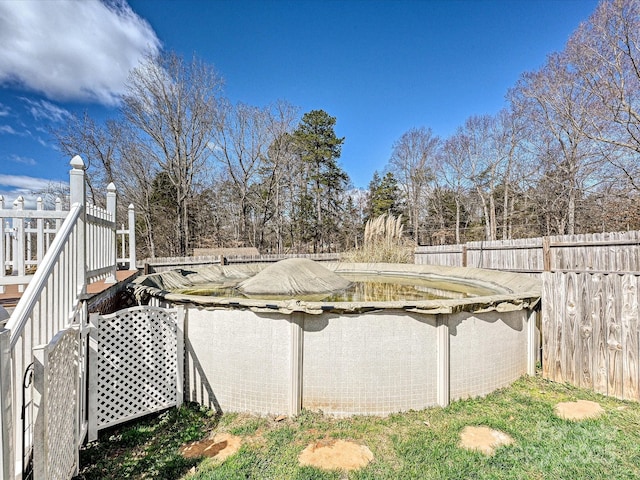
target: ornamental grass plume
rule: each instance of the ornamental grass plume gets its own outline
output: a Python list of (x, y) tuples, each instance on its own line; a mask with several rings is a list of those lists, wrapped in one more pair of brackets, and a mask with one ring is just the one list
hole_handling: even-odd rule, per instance
[(368, 220), (365, 225), (364, 238), (364, 245), (360, 248), (355, 249), (347, 252), (342, 256), (345, 261), (356, 263), (413, 263), (413, 258), (415, 246), (413, 242), (403, 236), (404, 228), (401, 215), (397, 217), (391, 214), (384, 214), (372, 219)]

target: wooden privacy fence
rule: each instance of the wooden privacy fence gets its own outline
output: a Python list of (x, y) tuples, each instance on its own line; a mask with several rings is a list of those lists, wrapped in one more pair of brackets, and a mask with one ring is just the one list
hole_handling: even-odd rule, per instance
[(271, 254), (249, 255), (219, 255), (213, 256), (209, 255), (186, 257), (174, 257), (148, 258), (142, 261), (145, 274), (158, 273), (178, 268), (185, 268), (216, 264), (231, 264), (264, 263), (275, 262), (290, 258), (307, 258), (316, 261), (325, 261), (327, 262), (340, 261), (341, 254), (337, 253), (319, 253), (315, 254)]
[(639, 354), (640, 336), (638, 303), (640, 282), (640, 274), (622, 274), (570, 273), (543, 273), (542, 315), (542, 331), (543, 349), (542, 364), (544, 377), (559, 382), (566, 382), (604, 394), (627, 400), (640, 400), (640, 382)]
[(586, 271), (603, 273), (614, 272), (633, 272), (640, 271), (640, 231), (555, 236), (484, 242), (470, 242), (458, 245), (430, 246), (418, 246), (415, 251), (415, 263), (451, 266), (464, 266), (534, 274), (539, 274), (545, 271), (570, 271), (579, 272)]
[(557, 236), (490, 242), (472, 242), (462, 245), (427, 247), (417, 247), (415, 254), (415, 263), (426, 263), (486, 268), (540, 275), (542, 283), (541, 320), (542, 354), (542, 371), (545, 378), (560, 382), (566, 382), (604, 394), (624, 399), (640, 401), (640, 320), (639, 316), (640, 260), (640, 231), (628, 232)]

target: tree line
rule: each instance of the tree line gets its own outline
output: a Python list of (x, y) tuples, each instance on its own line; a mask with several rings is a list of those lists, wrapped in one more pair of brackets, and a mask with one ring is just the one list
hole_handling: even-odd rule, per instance
[(365, 222), (382, 214), (403, 215), (406, 235), (421, 245), (640, 228), (638, 211), (640, 134), (640, 2), (636, 0), (604, 0), (570, 38), (563, 52), (552, 53), (539, 71), (525, 72), (506, 94), (506, 107), (495, 115), (470, 116), (449, 138), (437, 137), (429, 127), (410, 128), (394, 144), (385, 172), (375, 172), (367, 191), (354, 189), (339, 162), (344, 138), (335, 134), (336, 119), (322, 109), (303, 113), (283, 100), (263, 108), (228, 101), (222, 94), (222, 80), (212, 66), (168, 52), (149, 58), (132, 72), (117, 116), (99, 125), (86, 114), (55, 134), (65, 155), (81, 154), (88, 163), (88, 192), (101, 191), (111, 180), (119, 186), (123, 204), (134, 203), (138, 213), (138, 229), (144, 256), (188, 255), (194, 247), (254, 246), (264, 253), (341, 251), (361, 246)]
[[(413, 128), (403, 134), (395, 143), (386, 171), (386, 187), (395, 180), (399, 195), (393, 208), (402, 210), (408, 218), (408, 228), (416, 241), (426, 244), (457, 243), (472, 240), (494, 240), (546, 235), (636, 229), (640, 227), (638, 212), (640, 133), (640, 4), (637, 0), (601, 1), (589, 19), (583, 22), (569, 39), (563, 51), (550, 54), (540, 70), (523, 73), (517, 82), (506, 94), (506, 107), (495, 115), (471, 116), (449, 138), (439, 138), (428, 128)], [(375, 177), (369, 190), (380, 188)]]

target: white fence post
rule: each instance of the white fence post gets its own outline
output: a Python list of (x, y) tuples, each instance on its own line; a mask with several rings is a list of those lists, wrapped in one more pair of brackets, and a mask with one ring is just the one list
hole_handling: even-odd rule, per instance
[(290, 374), (289, 410), (288, 414), (293, 417), (299, 415), (302, 409), (303, 377), (304, 325), (304, 313), (300, 312), (296, 312), (291, 315), (290, 324), (291, 338), (290, 349), (291, 355)]
[[(13, 243), (14, 247), (13, 252), (12, 275), (17, 276), (25, 276), (25, 243), (24, 218), (13, 218), (13, 224), (14, 236)], [(20, 211), (24, 211), (24, 198), (20, 196), (13, 202), (14, 209)], [(24, 292), (24, 285), (19, 285), (19, 292)]]
[[(44, 218), (37, 218), (37, 251), (36, 255), (37, 265), (40, 264), (44, 256)], [(37, 210), (40, 211), (44, 210), (43, 201), (42, 197), (38, 197), (37, 202)]]
[(0, 459), (0, 474), (3, 479), (13, 479), (14, 458), (13, 431), (12, 386), (11, 356), (10, 351), (10, 331), (3, 328), (0, 332), (0, 453), (2, 456)]
[[(55, 205), (55, 210), (57, 211), (61, 211), (63, 210), (62, 201), (60, 197), (57, 197), (55, 201), (56, 207)], [(56, 219), (55, 222), (55, 228), (57, 232), (60, 228), (62, 224), (62, 220), (60, 219)]]
[(77, 203), (83, 206), (82, 211), (78, 220), (77, 236), (77, 281), (76, 292), (78, 296), (83, 296), (86, 292), (86, 273), (87, 269), (86, 256), (86, 220), (86, 203), (85, 166), (80, 156), (76, 155), (72, 159), (70, 163), (72, 169), (70, 172), (70, 200), (71, 206)]
[(130, 204), (128, 208), (128, 221), (129, 243), (129, 270), (137, 270), (136, 263), (136, 246), (135, 223), (135, 208), (133, 204)]
[(184, 399), (184, 329), (185, 317), (187, 313), (187, 309), (184, 305), (178, 306), (176, 317), (176, 357), (177, 362), (176, 389), (176, 408), (182, 406)]
[(90, 320), (88, 361), (87, 371), (88, 373), (88, 428), (87, 438), (88, 442), (92, 442), (98, 439), (98, 371), (98, 332), (99, 313), (90, 313)]
[(114, 183), (110, 183), (107, 188), (106, 208), (111, 217), (109, 221), (113, 222), (113, 227), (109, 233), (109, 237), (107, 243), (110, 272), (105, 280), (105, 283), (116, 283), (117, 281), (116, 273), (117, 267), (117, 230), (116, 217), (117, 201), (116, 188)]

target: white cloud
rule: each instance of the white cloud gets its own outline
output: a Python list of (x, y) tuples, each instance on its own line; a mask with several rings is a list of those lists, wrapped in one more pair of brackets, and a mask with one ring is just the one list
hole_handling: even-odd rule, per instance
[(45, 100), (32, 100), (25, 97), (20, 97), (24, 102), (28, 104), (28, 109), (32, 116), (37, 120), (43, 119), (55, 122), (61, 122), (72, 117), (71, 113), (65, 109), (55, 105), (52, 103)]
[(18, 133), (14, 128), (9, 125), (0, 125), (0, 134), (7, 134), (18, 135)]
[(94, 101), (109, 105), (117, 103), (118, 97), (124, 90), (124, 84), (131, 68), (135, 67), (146, 52), (156, 53), (160, 47), (160, 42), (150, 25), (136, 14), (125, 1), (105, 3), (98, 0), (62, 0), (56, 1), (22, 0), (18, 1), (0, 1), (0, 84), (15, 84), (43, 94), (51, 99), (63, 101), (73, 100)]
[(0, 174), (0, 186), (11, 187), (27, 192), (43, 190), (50, 186), (53, 183), (59, 183), (51, 180), (19, 175), (10, 175)]
[(9, 158), (15, 163), (17, 163), (29, 166), (33, 166), (37, 165), (37, 163), (33, 158), (20, 156), (18, 155), (13, 155)]
[(63, 182), (27, 176), (9, 175), (4, 175), (0, 174), (0, 195), (4, 202), (4, 208), (12, 208), (14, 201), (21, 195), (25, 201), (25, 209), (34, 209), (36, 205), (36, 201), (38, 197), (44, 197), (46, 202), (48, 196), (46, 192), (62, 192), (68, 185)]
[(0, 117), (4, 117), (9, 115), (10, 111), (9, 107), (6, 106), (0, 103)]

